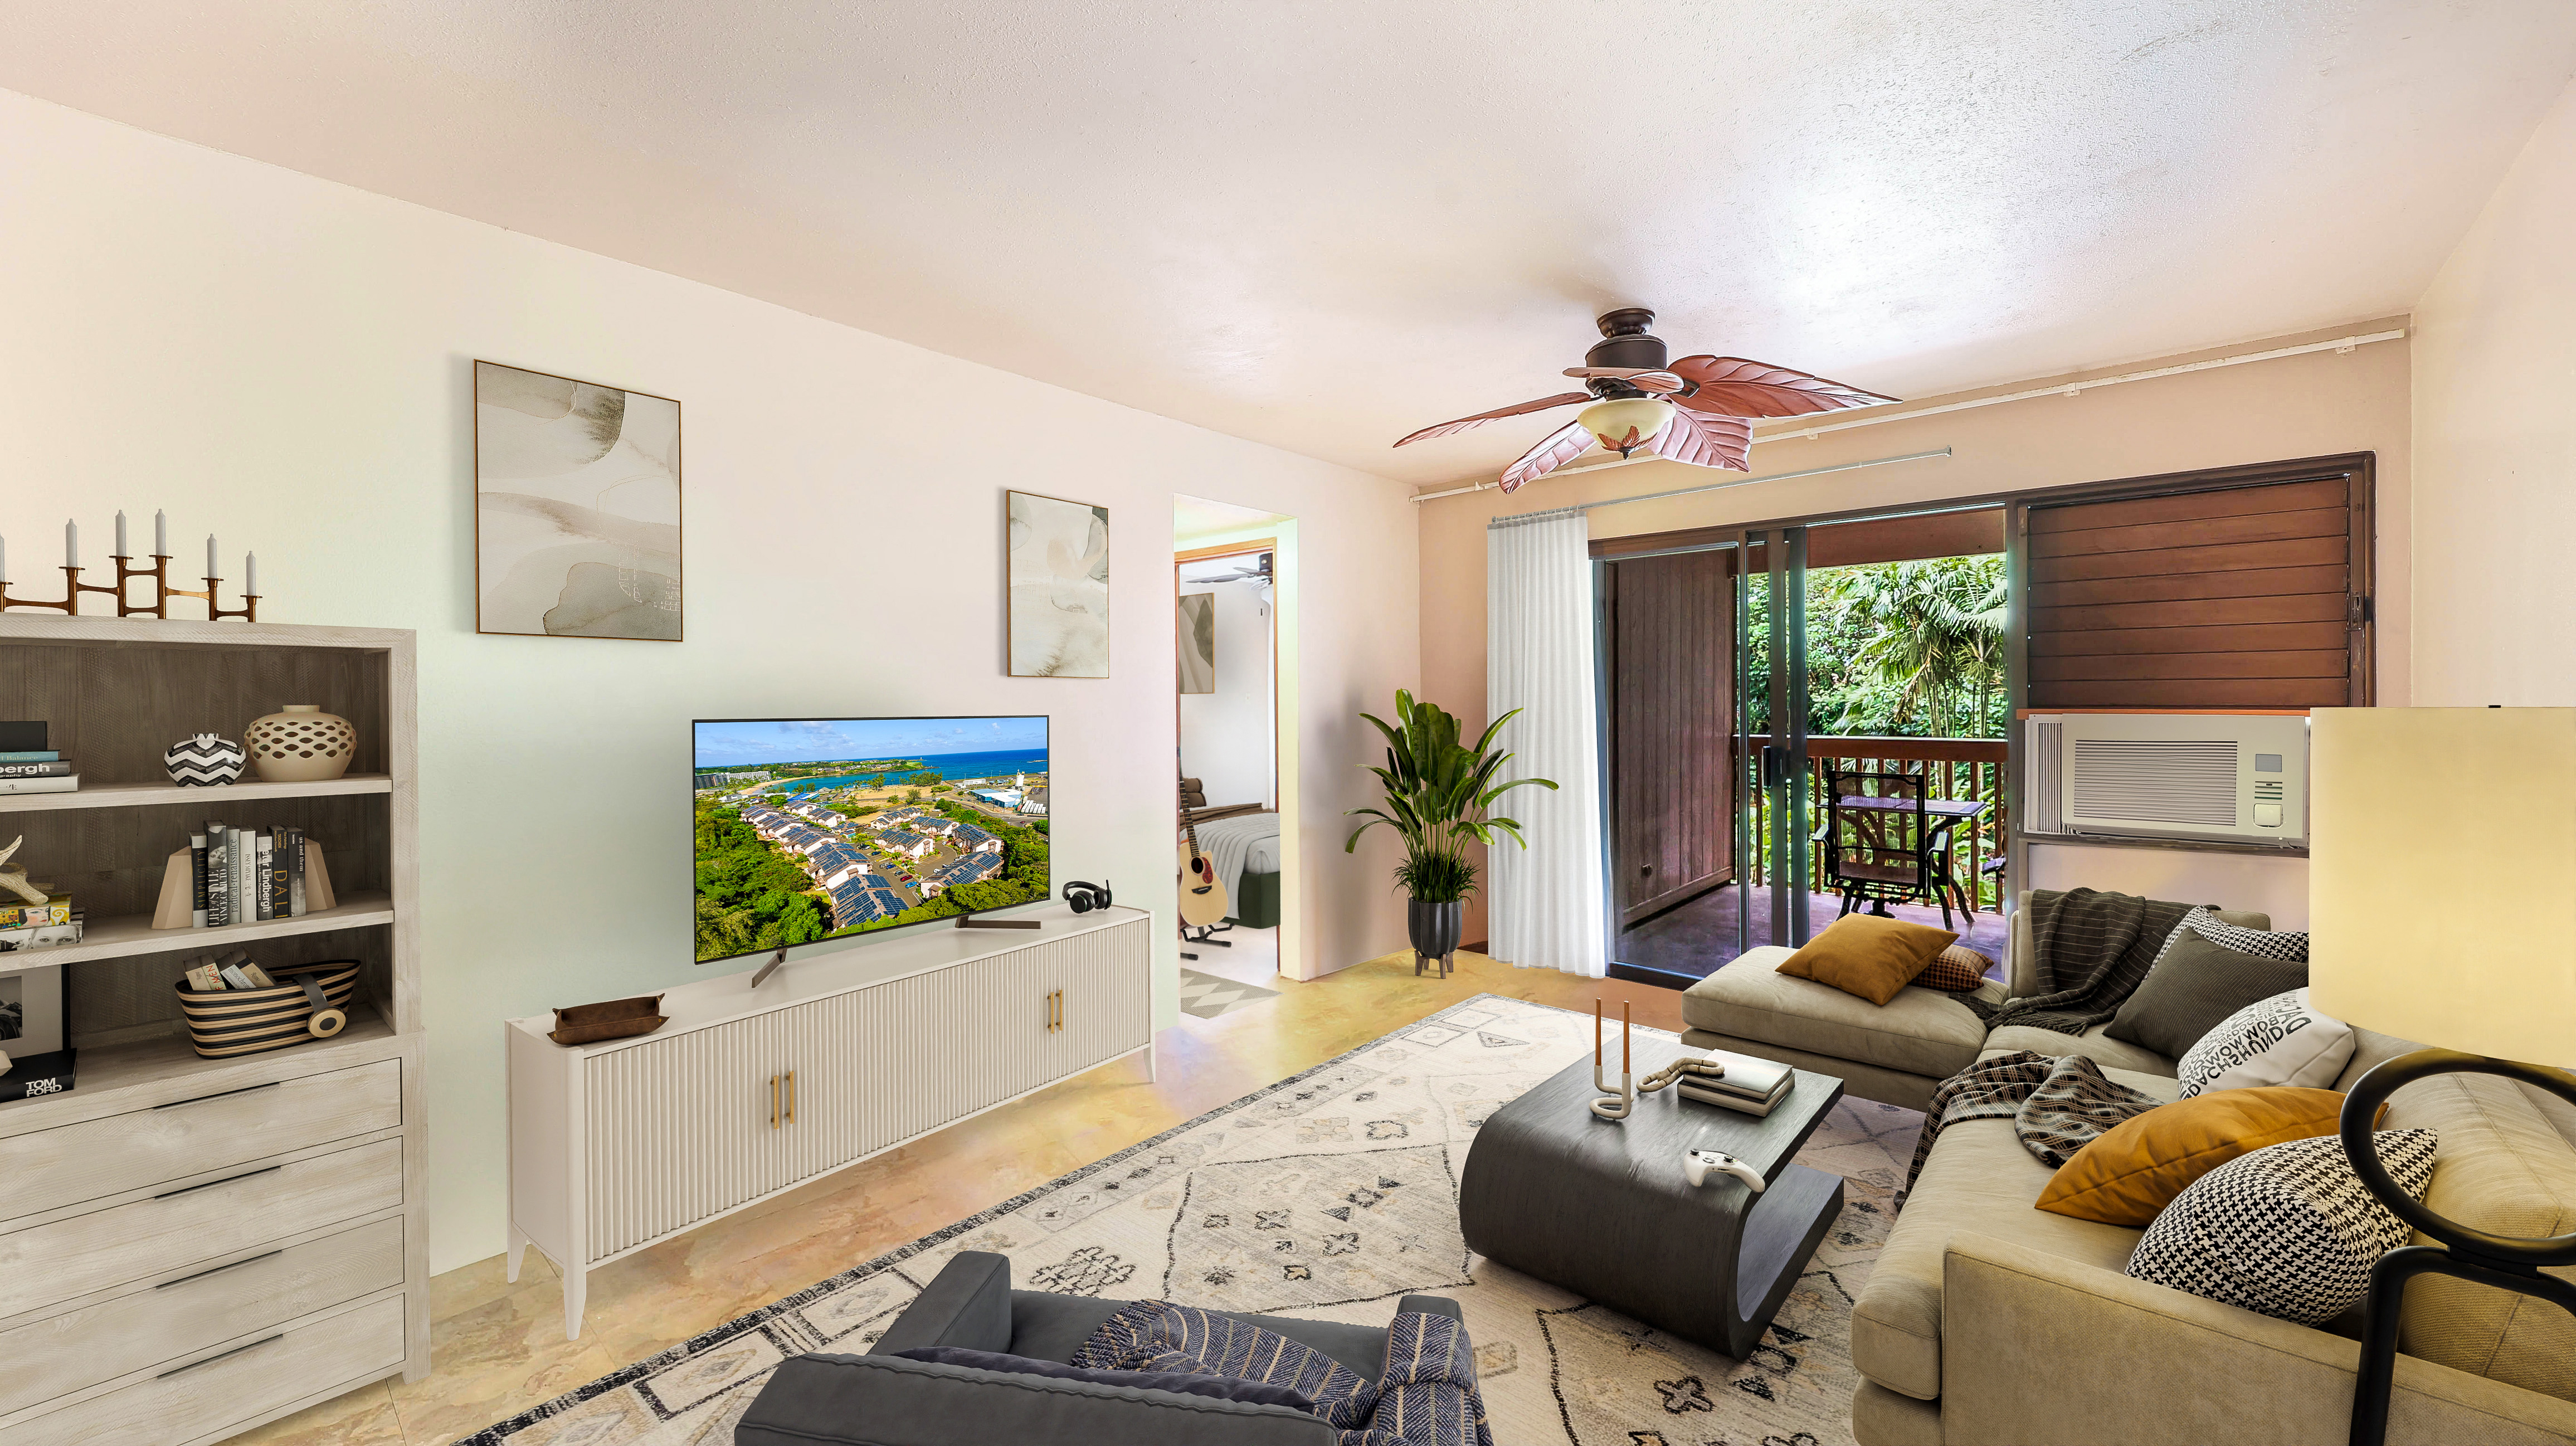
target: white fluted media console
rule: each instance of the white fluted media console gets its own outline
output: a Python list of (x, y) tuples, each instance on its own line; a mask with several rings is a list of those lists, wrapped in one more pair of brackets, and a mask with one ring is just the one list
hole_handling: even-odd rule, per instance
[(587, 1271), (828, 1173), (1110, 1061), (1142, 1051), (1152, 1072), (1151, 923), (1148, 913), (1122, 907), (1076, 915), (1060, 903), (1023, 915), (1044, 922), (1037, 932), (929, 928), (790, 963), (754, 990), (751, 971), (688, 983), (663, 995), (667, 1024), (647, 1036), (565, 1048), (550, 1040), (551, 1014), (507, 1022), (511, 1106), (509, 1278), (516, 1281), (525, 1248), (532, 1244), (563, 1271), (567, 1336), (579, 1335)]

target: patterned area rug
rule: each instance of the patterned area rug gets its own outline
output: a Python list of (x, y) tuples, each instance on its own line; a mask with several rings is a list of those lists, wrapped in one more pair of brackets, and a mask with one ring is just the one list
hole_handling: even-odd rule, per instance
[(1277, 997), (1276, 991), (1183, 967), (1180, 971), (1178, 1002), (1182, 1012), (1204, 1019), (1213, 1019), (1242, 1006)]
[(1850, 1441), (1849, 1311), (1893, 1220), (1889, 1204), (1922, 1117), (1913, 1112), (1846, 1098), (1797, 1158), (1847, 1177), (1846, 1207), (1759, 1347), (1739, 1363), (1466, 1252), (1455, 1215), (1455, 1178), (1476, 1131), (1493, 1109), (1586, 1054), (1592, 1042), (1588, 1015), (1482, 995), (725, 1325), (469, 1438), (467, 1446), (728, 1446), (734, 1425), (777, 1363), (803, 1351), (863, 1352), (958, 1250), (1006, 1253), (1023, 1288), (1382, 1324), (1397, 1295), (1420, 1290), (1459, 1299), (1475, 1346), (1482, 1388), (1500, 1446), (1829, 1446)]

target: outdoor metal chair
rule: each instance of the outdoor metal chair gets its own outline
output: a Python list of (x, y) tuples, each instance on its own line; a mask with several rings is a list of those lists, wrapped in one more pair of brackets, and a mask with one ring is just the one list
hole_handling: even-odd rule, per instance
[(1940, 907), (1945, 928), (1949, 927), (1952, 898), (1960, 890), (1953, 879), (1949, 851), (1950, 820), (1928, 810), (1928, 778), (1914, 773), (1846, 772), (1828, 766), (1824, 771), (1825, 811), (1814, 841), (1824, 845), (1821, 886), (1842, 896), (1840, 915), (1849, 915), (1866, 902), (1874, 915), (1888, 916), (1888, 903), (1928, 901)]

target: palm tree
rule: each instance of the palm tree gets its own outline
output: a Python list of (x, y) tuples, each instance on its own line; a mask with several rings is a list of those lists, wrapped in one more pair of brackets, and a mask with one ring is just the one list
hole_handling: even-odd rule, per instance
[(1922, 712), (1934, 731), (1957, 736), (1981, 736), (2005, 669), (2007, 588), (1996, 560), (1953, 557), (1853, 569), (1840, 581), (1837, 623), (1863, 639), (1851, 661), (1897, 691), (1888, 721), (1901, 728)]

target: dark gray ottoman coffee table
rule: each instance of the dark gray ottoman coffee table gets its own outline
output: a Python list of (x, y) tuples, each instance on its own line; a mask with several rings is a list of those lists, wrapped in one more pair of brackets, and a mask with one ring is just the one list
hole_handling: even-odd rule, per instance
[[(1461, 1174), (1458, 1214), (1468, 1249), (1738, 1360), (1754, 1346), (1840, 1210), (1844, 1181), (1837, 1175), (1790, 1162), (1844, 1090), (1837, 1078), (1799, 1070), (1791, 1091), (1766, 1118), (1682, 1100), (1672, 1087), (1640, 1098), (1624, 1123), (1598, 1119), (1586, 1107), (1595, 1094), (1589, 1056), (1491, 1114), (1472, 1144)], [(1752, 1165), (1769, 1184), (1758, 1196), (1732, 1176), (1714, 1174), (1699, 1188), (1688, 1184), (1683, 1155), (1693, 1147), (1724, 1151)], [(1659, 1037), (1640, 1035), (1634, 1041), (1635, 1073), (1640, 1080), (1682, 1055), (1704, 1053)]]

